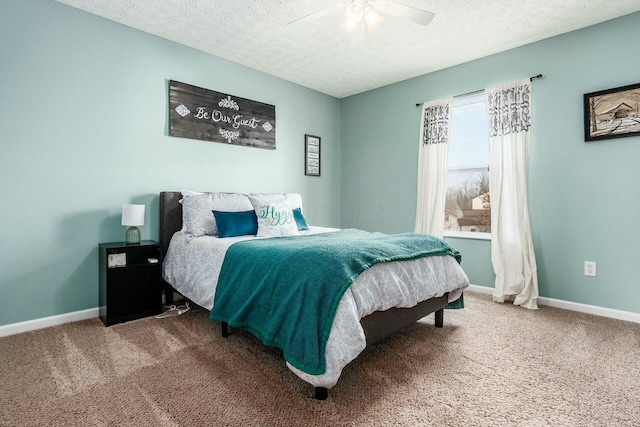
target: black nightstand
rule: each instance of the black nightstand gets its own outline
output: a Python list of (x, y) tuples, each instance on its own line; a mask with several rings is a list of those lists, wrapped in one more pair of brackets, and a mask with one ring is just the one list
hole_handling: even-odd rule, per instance
[(143, 241), (139, 244), (129, 245), (122, 242), (99, 244), (99, 316), (106, 326), (161, 313), (162, 309), (161, 260), (161, 245), (155, 241)]

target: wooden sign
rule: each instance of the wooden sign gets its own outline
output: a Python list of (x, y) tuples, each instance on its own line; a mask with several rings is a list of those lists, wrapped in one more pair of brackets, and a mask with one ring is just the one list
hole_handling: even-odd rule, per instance
[(172, 80), (169, 84), (169, 112), (170, 136), (218, 142), (230, 144), (275, 150), (276, 146), (276, 129), (275, 106), (254, 101), (194, 86)]

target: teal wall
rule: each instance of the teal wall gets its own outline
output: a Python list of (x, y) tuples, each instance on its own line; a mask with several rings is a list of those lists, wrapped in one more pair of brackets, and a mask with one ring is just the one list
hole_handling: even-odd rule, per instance
[[(546, 75), (532, 84), (534, 101), (530, 183), (531, 215), (542, 296), (636, 312), (640, 312), (640, 290), (633, 266), (640, 253), (632, 238), (637, 234), (632, 214), (640, 211), (638, 192), (640, 141), (637, 137), (584, 144), (582, 133), (582, 93), (640, 82), (640, 57), (633, 54), (628, 41), (640, 39), (640, 13), (341, 100), (336, 99), (256, 71), (120, 25), (49, 0), (0, 1), (0, 189), (5, 198), (0, 215), (0, 325), (97, 307), (97, 243), (123, 240), (124, 230), (119, 223), (122, 203), (143, 203), (148, 207), (141, 237), (157, 239), (159, 191), (189, 189), (232, 191), (293, 191), (303, 193), (307, 217), (313, 224), (395, 232), (412, 231), (415, 213), (419, 112), (414, 103), (462, 93), (539, 73)], [(169, 78), (277, 106), (277, 150), (270, 151), (167, 136), (167, 82)], [(449, 239), (463, 254), (463, 265), (474, 284), (493, 286), (489, 241)], [(304, 133), (322, 136), (322, 178), (303, 176)], [(584, 259), (598, 262), (598, 278), (582, 276)]]
[[(640, 82), (640, 56), (633, 52), (632, 41), (640, 39), (640, 12), (611, 21), (531, 44), (478, 60), (351, 97), (342, 100), (342, 189), (341, 194), (342, 226), (389, 232), (413, 231), (415, 214), (418, 141), (420, 110), (415, 103), (466, 93), (501, 83), (543, 73), (545, 78), (533, 82), (532, 130), (529, 191), (530, 213), (538, 266), (540, 294), (546, 297), (640, 313), (640, 282), (635, 266), (640, 258), (640, 247), (635, 240), (640, 234), (635, 214), (640, 212), (640, 137), (634, 137), (584, 143), (582, 94)], [(459, 239), (448, 240), (463, 253), (463, 266), (474, 284), (492, 287), (494, 278), (490, 258), (490, 242)], [(597, 277), (584, 277), (583, 271), (584, 260), (597, 261)]]
[[(309, 221), (318, 225), (339, 226), (340, 210), (340, 100), (48, 0), (0, 1), (0, 187), (4, 200), (0, 214), (0, 325), (91, 308), (98, 306), (98, 242), (123, 241), (125, 229), (119, 224), (122, 203), (142, 203), (148, 206), (142, 239), (158, 238), (158, 193), (163, 190), (195, 189), (217, 191), (302, 192)], [(172, 79), (277, 106), (277, 149), (272, 151), (167, 136), (167, 81)], [(303, 176), (304, 133), (322, 136), (322, 178)]]

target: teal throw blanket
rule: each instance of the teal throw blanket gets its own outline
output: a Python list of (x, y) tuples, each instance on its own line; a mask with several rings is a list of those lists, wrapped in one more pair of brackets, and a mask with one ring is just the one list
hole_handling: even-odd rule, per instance
[(345, 291), (361, 272), (377, 263), (402, 260), (409, 260), (423, 257), (453, 255), (460, 263), (461, 255), (445, 242), (432, 236), (413, 233), (390, 235), (349, 229), (336, 232), (304, 236), (293, 236), (254, 240), (235, 243), (227, 250), (220, 274), (210, 319), (227, 323), (231, 326), (249, 331), (265, 344), (283, 349), (285, 359), (296, 368), (313, 375), (325, 373), (325, 348), (338, 304)]

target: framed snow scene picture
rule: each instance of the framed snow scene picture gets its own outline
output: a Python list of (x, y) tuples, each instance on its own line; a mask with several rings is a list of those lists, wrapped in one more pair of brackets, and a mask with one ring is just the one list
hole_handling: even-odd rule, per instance
[(631, 85), (584, 94), (584, 123), (585, 141), (595, 141), (605, 139), (635, 136), (640, 136), (640, 83)]

